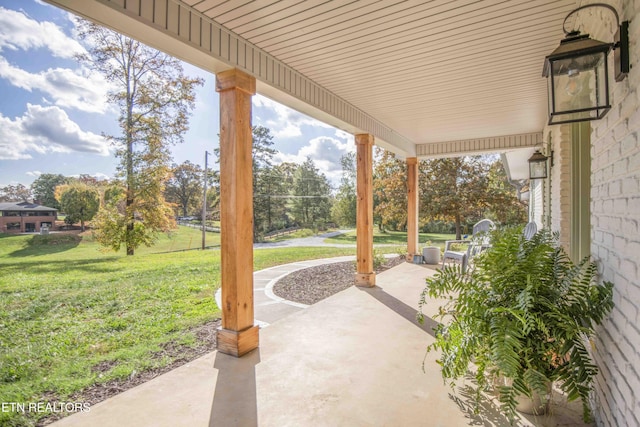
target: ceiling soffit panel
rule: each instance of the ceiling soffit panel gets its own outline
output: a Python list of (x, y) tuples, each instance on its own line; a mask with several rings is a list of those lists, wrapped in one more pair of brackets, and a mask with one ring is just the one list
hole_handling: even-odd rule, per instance
[(562, 20), (577, 4), (576, 0), (412, 0), (359, 1), (229, 0), (223, 3), (204, 0), (190, 2), (197, 10), (279, 59), (319, 84), (417, 143), (448, 141), (539, 132), (544, 126), (547, 114), (546, 83), (540, 74), (544, 57), (555, 48), (562, 37)]
[(377, 144), (393, 151), (402, 156), (415, 156), (415, 144), (386, 125), (275, 58), (212, 20), (187, 4), (210, 6), (210, 10), (229, 12), (238, 6), (233, 2), (182, 2), (178, 0), (44, 0), (50, 3), (120, 32), (213, 73), (235, 67), (243, 70), (256, 77), (258, 91), (290, 107), (351, 133), (369, 133), (375, 136)]
[(464, 155), (476, 155), (499, 152), (504, 152), (508, 150), (537, 147), (543, 143), (543, 136), (541, 131), (536, 133), (505, 136), (473, 139), (454, 141), (438, 142), (422, 144), (417, 144), (417, 155), (420, 157), (432, 158), (453, 157)]

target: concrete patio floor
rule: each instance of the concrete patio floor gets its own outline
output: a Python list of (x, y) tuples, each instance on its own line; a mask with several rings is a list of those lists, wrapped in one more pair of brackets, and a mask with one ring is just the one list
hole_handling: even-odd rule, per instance
[[(467, 425), (508, 426), (509, 422), (488, 403), (482, 405), (482, 413), (475, 416), (463, 387), (454, 390), (443, 383), (435, 354), (424, 355), (426, 346), (433, 341), (429, 319), (421, 326), (415, 320), (418, 299), (426, 277), (435, 271), (427, 267), (404, 263), (377, 276), (377, 288), (368, 289), (352, 287), (314, 305), (288, 315), (260, 330), (260, 348), (239, 359), (214, 352), (139, 386), (93, 406), (89, 412), (75, 414), (55, 423), (55, 427), (96, 426), (137, 427), (274, 426), (461, 426)], [(523, 418), (517, 425), (528, 426), (582, 426), (580, 405), (559, 404), (552, 406), (553, 416)], [(429, 305), (427, 314), (437, 311), (438, 303)]]

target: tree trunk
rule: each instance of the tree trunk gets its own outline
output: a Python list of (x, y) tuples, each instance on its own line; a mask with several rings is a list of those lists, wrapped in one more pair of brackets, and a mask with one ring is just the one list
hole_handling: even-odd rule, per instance
[[(126, 230), (126, 255), (134, 255), (134, 248), (130, 239), (133, 234), (134, 226), (134, 217), (133, 212), (131, 214), (127, 214), (129, 218), (128, 218)], [(127, 205), (126, 211), (128, 212), (130, 209), (130, 207), (133, 203), (133, 199), (127, 196), (126, 207)]]
[(133, 161), (132, 157), (133, 153), (133, 143), (130, 135), (127, 135), (127, 157), (126, 161), (127, 177), (127, 193), (125, 213), (126, 217), (126, 234), (125, 239), (126, 243), (126, 255), (134, 255), (134, 248), (132, 238), (134, 227), (135, 215), (133, 210), (134, 198), (133, 194), (134, 190), (133, 185)]
[(461, 239), (461, 219), (460, 214), (456, 214), (455, 218), (456, 234), (456, 239), (459, 240)]
[[(126, 254), (130, 256), (134, 255), (134, 248), (132, 239), (134, 228), (135, 215), (133, 210), (134, 198), (134, 181), (133, 156), (133, 95), (131, 85), (136, 83), (131, 80), (131, 60), (127, 64), (126, 76), (127, 82), (127, 110), (126, 141), (126, 171), (127, 191), (126, 206), (125, 211), (126, 229), (125, 236)], [(128, 54), (131, 54), (129, 50)]]
[(272, 218), (271, 207), (271, 184), (272, 183), (268, 182), (268, 187), (267, 192), (268, 190), (267, 207), (267, 222), (268, 230), (272, 230), (272, 221), (271, 216)]

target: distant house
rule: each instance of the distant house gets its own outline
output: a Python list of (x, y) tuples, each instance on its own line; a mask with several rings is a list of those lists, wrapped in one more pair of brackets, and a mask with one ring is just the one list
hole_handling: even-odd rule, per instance
[(42, 226), (52, 227), (57, 219), (57, 209), (26, 202), (19, 203), (0, 203), (0, 232), (10, 233), (39, 232)]

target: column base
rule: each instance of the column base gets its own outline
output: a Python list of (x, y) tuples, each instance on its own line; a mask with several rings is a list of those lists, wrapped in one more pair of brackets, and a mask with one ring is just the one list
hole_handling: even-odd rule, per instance
[(374, 273), (356, 273), (355, 276), (355, 282), (356, 286), (363, 287), (375, 287), (375, 278), (376, 274)]
[(217, 350), (220, 352), (231, 355), (236, 357), (240, 357), (259, 346), (259, 326), (253, 326), (241, 331), (236, 331), (220, 328), (217, 329)]

